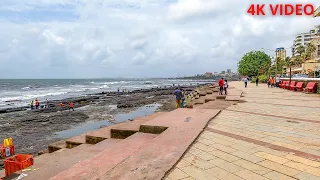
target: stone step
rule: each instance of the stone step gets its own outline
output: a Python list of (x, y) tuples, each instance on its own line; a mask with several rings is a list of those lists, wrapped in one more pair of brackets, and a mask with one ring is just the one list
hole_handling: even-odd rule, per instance
[(208, 93), (204, 90), (202, 91), (200, 91), (199, 94), (201, 96), (206, 96), (207, 94)]
[(199, 99), (195, 100), (194, 104), (196, 105), (199, 104), (204, 104), (205, 102), (205, 96), (201, 96)]
[(225, 99), (226, 97), (226, 95), (218, 95), (217, 94), (216, 99)]
[(205, 103), (212, 101), (214, 101), (215, 100), (217, 95), (215, 94), (208, 94), (210, 95), (206, 95), (205, 98)]
[[(144, 122), (158, 116), (161, 116), (159, 115), (164, 114), (164, 112), (154, 113), (150, 115), (142, 117), (137, 118), (133, 121), (130, 121), (118, 124), (114, 124), (114, 125), (102, 128), (101, 128), (98, 130), (89, 132), (85, 134), (85, 142), (89, 144), (95, 144), (102, 141), (106, 139), (118, 137), (122, 139), (131, 135), (138, 131), (141, 123), (143, 123), (143, 122), (139, 123), (138, 121), (144, 121)], [(121, 130), (120, 128), (124, 128), (122, 129), (127, 130), (129, 131), (121, 131), (120, 132), (116, 130), (119, 128)], [(136, 130), (135, 127), (138, 126), (137, 131), (134, 130)], [(111, 131), (112, 129), (114, 129), (112, 134)], [(124, 132), (123, 135), (121, 132)], [(113, 137), (112, 136), (113, 133)]]
[(201, 133), (203, 129), (201, 128), (189, 128), (169, 127), (169, 128), (152, 140), (147, 143), (128, 158), (123, 162), (119, 164), (114, 168), (100, 176), (99, 179), (104, 180), (160, 180), (164, 177), (165, 173), (169, 171), (179, 160), (183, 155), (190, 145), (197, 137)]
[(85, 134), (80, 134), (82, 135), (75, 136), (70, 138), (66, 140), (66, 148), (70, 148), (69, 149), (73, 148), (82, 144), (85, 144), (86, 143), (85, 138)]
[(143, 117), (138, 118), (133, 121), (127, 122), (128, 123), (123, 123), (120, 125), (113, 128), (111, 128), (111, 138), (125, 139), (126, 138), (130, 136), (139, 131), (140, 125), (152, 119), (160, 116), (166, 113), (167, 112), (157, 112), (150, 115)]
[(153, 119), (143, 124), (141, 124), (139, 132), (141, 132), (159, 134), (161, 133), (169, 127), (191, 128), (204, 128), (209, 120), (210, 120), (217, 115), (220, 111), (220, 110), (198, 109), (180, 108), (173, 111), (167, 113), (159, 117)]
[(48, 149), (49, 153), (51, 153), (57, 151), (61, 149), (66, 148), (66, 141), (64, 140), (60, 140), (62, 141), (57, 141), (59, 142), (52, 143), (48, 145)]
[[(129, 157), (135, 153), (143, 146), (147, 143), (153, 140), (157, 135), (138, 132), (131, 136), (123, 140), (108, 148), (106, 148), (101, 152), (95, 155), (88, 159), (79, 162), (70, 168), (49, 179), (52, 180), (64, 180), (87, 179), (97, 179), (115, 167)], [(125, 172), (129, 170), (124, 169)]]
[[(81, 161), (88, 159), (108, 148), (114, 146), (122, 140), (116, 139), (109, 139), (96, 144), (97, 145), (83, 144), (79, 145), (71, 149), (65, 149), (57, 151), (53, 153), (45, 154), (34, 158), (34, 165), (26, 169), (32, 169), (28, 171), (23, 172), (29, 175), (23, 178), (25, 180), (46, 180), (70, 168)], [(9, 175), (8, 179), (11, 177)]]
[(226, 101), (222, 99), (216, 99), (215, 101), (211, 101), (201, 105), (197, 105), (192, 108), (197, 109), (218, 109), (220, 110), (225, 109), (236, 103), (235, 101)]

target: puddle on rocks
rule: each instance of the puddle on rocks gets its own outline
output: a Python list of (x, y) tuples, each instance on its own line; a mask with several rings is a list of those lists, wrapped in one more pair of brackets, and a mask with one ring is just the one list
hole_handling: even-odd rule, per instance
[(90, 131), (99, 129), (102, 126), (108, 126), (112, 125), (116, 123), (119, 123), (134, 119), (140, 117), (146, 116), (151, 114), (155, 112), (161, 105), (159, 104), (149, 104), (151, 105), (146, 105), (141, 107), (136, 110), (129, 113), (119, 114), (115, 115), (114, 117), (115, 123), (104, 120), (99, 121), (95, 122), (89, 122), (80, 126), (68, 130), (62, 131), (56, 133), (55, 138), (60, 139), (65, 139), (82, 134), (87, 132)]

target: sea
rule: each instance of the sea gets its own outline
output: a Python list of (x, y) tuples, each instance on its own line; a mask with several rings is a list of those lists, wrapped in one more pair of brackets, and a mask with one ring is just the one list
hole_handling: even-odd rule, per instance
[(3, 109), (13, 107), (20, 107), (28, 105), (30, 101), (36, 98), (40, 101), (51, 100), (58, 100), (73, 97), (77, 97), (92, 94), (104, 92), (121, 91), (125, 89), (130, 91), (140, 89), (145, 89), (176, 85), (192, 85), (208, 83), (214, 80), (200, 80), (178, 79), (125, 79), (121, 78), (111, 79), (105, 78), (107, 79), (0, 79), (0, 109)]

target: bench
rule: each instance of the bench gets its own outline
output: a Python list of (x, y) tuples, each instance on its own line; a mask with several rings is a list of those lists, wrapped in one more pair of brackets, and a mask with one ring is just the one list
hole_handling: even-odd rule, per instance
[(305, 88), (304, 91), (306, 92), (310, 92), (315, 93), (316, 91), (316, 84), (318, 83), (314, 82), (309, 82)]
[(303, 91), (304, 83), (305, 82), (298, 82), (292, 90), (297, 91)]
[(285, 82), (282, 86), (283, 89), (287, 89), (285, 88), (289, 85), (289, 81), (285, 81)]
[(280, 88), (284, 88), (282, 87), (288, 82), (286, 81), (281, 81), (279, 85)]
[(290, 90), (290, 88), (295, 86), (296, 82), (297, 81), (291, 81), (290, 85), (289, 82), (286, 86), (286, 89)]
[(294, 90), (296, 85), (296, 81), (292, 81), (289, 87), (287, 88), (290, 90)]

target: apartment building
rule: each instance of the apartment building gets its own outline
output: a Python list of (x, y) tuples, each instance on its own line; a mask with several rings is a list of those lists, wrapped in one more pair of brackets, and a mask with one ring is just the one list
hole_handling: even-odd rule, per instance
[(282, 59), (280, 60), (285, 60), (286, 56), (286, 52), (285, 48), (281, 47), (280, 48), (276, 48), (276, 59), (278, 57)]
[(319, 28), (320, 28), (318, 25), (317, 27), (313, 29), (308, 32), (302, 33), (297, 34), (294, 41), (293, 40), (293, 45), (292, 49), (293, 47), (295, 54), (294, 52), (294, 56), (297, 55), (296, 48), (302, 45), (302, 46), (306, 46), (307, 45), (311, 42), (312, 38), (319, 34), (320, 30)]

